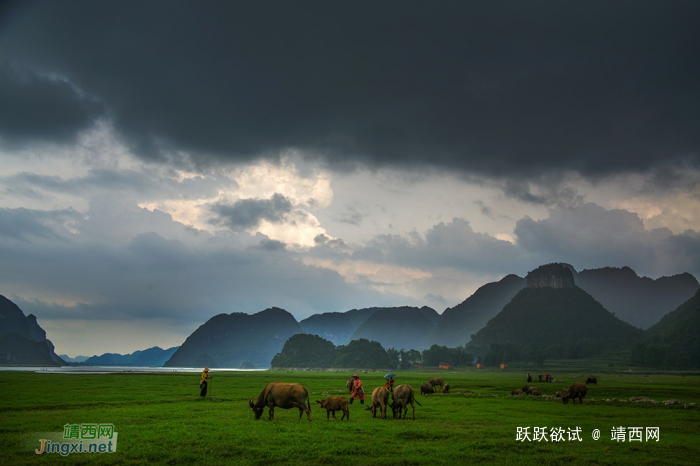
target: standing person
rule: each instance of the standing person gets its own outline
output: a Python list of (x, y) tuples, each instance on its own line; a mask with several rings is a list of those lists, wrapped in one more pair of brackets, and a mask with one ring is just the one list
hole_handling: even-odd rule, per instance
[(354, 372), (353, 377), (353, 382), (352, 389), (351, 398), (349, 403), (352, 404), (355, 398), (356, 399), (360, 400), (360, 404), (364, 404), (364, 400), (366, 399), (362, 385), (362, 381), (360, 379), (358, 374)]
[(388, 381), (386, 382), (385, 387), (389, 392), (393, 394), (394, 381), (393, 377), (390, 377)]
[(532, 382), (532, 378), (530, 372), (527, 372), (527, 382)]
[(208, 382), (210, 380), (214, 377), (209, 377), (209, 368), (205, 367), (202, 373), (200, 384), (200, 396), (203, 400), (205, 397), (207, 392)]

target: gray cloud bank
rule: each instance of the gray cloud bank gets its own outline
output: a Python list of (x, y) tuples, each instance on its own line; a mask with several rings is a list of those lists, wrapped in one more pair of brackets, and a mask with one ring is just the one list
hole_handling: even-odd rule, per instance
[[(475, 274), (499, 278), (513, 272), (522, 276), (543, 263), (561, 261), (573, 264), (578, 269), (629, 265), (640, 274), (654, 277), (686, 272), (700, 276), (700, 234), (690, 231), (676, 235), (667, 230), (646, 231), (637, 216), (624, 211), (608, 210), (592, 204), (552, 210), (548, 218), (536, 221), (526, 217), (517, 222), (518, 245), (475, 232), (467, 221), (460, 219), (439, 223), (423, 234), (382, 235), (356, 247), (319, 237), (315, 247), (305, 251), (293, 251), (263, 235), (207, 234), (184, 227), (162, 213), (96, 200), (84, 216), (71, 211), (48, 212), (25, 209), (0, 209), (0, 255), (3, 259), (0, 278), (9, 296), (38, 296), (28, 303), (28, 311), (56, 319), (140, 319), (167, 318), (177, 322), (193, 323), (221, 312), (255, 312), (270, 306), (283, 306), (301, 318), (316, 313), (377, 305), (425, 305), (420, 300), (373, 289), (372, 278), (362, 283), (350, 283), (333, 270), (304, 264), (303, 257), (331, 260), (338, 265), (345, 260), (404, 267), (440, 275)], [(416, 285), (430, 295), (430, 280)], [(469, 296), (459, 296), (444, 305), (454, 305)], [(118, 228), (118, 238), (103, 233)], [(69, 304), (61, 304), (61, 296)]]
[(295, 148), (343, 169), (359, 163), (377, 166), (423, 167), (427, 165), (489, 176), (535, 176), (548, 171), (573, 170), (592, 177), (627, 171), (647, 171), (672, 162), (698, 168), (700, 141), (700, 121), (694, 116), (700, 103), (699, 5), (696, 1), (480, 2), (343, 2), (305, 1), (211, 2), (157, 1), (141, 2), (11, 2), (0, 25), (0, 142), (13, 145), (40, 140), (66, 141), (99, 116), (110, 119), (134, 152), (145, 159), (246, 162), (258, 157), (276, 157), (282, 149)]

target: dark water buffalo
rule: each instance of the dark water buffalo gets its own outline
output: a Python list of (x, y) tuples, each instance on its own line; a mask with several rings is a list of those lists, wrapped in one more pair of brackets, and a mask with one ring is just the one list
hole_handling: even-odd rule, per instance
[(348, 379), (346, 383), (346, 387), (349, 393), (352, 393), (354, 381), (351, 377), (351, 379)]
[(585, 385), (593, 384), (597, 385), (597, 378), (595, 377), (588, 377), (585, 383), (587, 384)]
[(565, 388), (562, 392), (561, 397), (564, 404), (568, 404), (568, 399), (573, 399), (574, 404), (577, 397), (581, 403), (587, 392), (587, 387), (584, 383), (578, 382), (574, 382), (569, 388)]
[(538, 387), (534, 386), (527, 385), (523, 387), (522, 391), (524, 394), (531, 395), (533, 391), (538, 390), (539, 390)]
[(524, 394), (523, 390), (519, 389), (515, 389), (511, 391), (510, 395), (515, 396), (519, 396)]
[(420, 389), (421, 395), (434, 393), (434, 389), (433, 385), (429, 382), (425, 382), (420, 385)]
[(386, 410), (389, 403), (390, 391), (383, 386), (379, 386), (374, 389), (371, 395), (371, 405), (365, 409), (372, 411), (373, 418), (376, 418), (376, 410), (378, 406), (380, 410), (380, 415), (381, 419), (386, 419)]
[(442, 393), (449, 393), (450, 389), (450, 385), (449, 383), (445, 383), (442, 388)]
[(405, 420), (409, 404), (411, 405), (413, 420), (415, 420), (415, 411), (414, 402), (421, 406), (421, 403), (416, 400), (414, 390), (410, 384), (402, 384), (395, 388), (393, 393), (392, 410), (396, 419), (397, 415), (401, 419), (401, 413), (403, 409), (403, 418)]
[(444, 383), (444, 380), (441, 378), (437, 378), (437, 377), (436, 378), (432, 378), (428, 381), (433, 385), (433, 387), (439, 386), (442, 387)]
[(256, 400), (255, 398), (250, 398), (249, 405), (253, 410), (255, 415), (255, 419), (260, 419), (265, 407), (269, 407), (269, 420), (274, 420), (274, 408), (279, 407), (283, 409), (289, 409), (295, 407), (299, 409), (299, 419), (301, 419), (302, 414), (306, 412), (308, 420), (311, 421), (311, 413), (309, 396), (306, 388), (299, 384), (295, 383), (290, 383), (272, 382), (265, 387)]
[(331, 412), (335, 420), (336, 418), (335, 411), (342, 411), (343, 413), (341, 421), (345, 418), (349, 419), (348, 400), (344, 397), (332, 397), (325, 399), (316, 401), (322, 406), (320, 407), (327, 410), (327, 419), (329, 419)]

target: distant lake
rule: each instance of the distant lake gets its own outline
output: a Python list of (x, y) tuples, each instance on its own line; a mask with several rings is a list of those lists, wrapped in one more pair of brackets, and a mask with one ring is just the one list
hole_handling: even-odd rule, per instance
[[(6, 367), (0, 366), (0, 371), (22, 371), (42, 373), (81, 374), (103, 374), (126, 373), (200, 373), (203, 368), (171, 367), (150, 367), (128, 366), (75, 366), (53, 367), (10, 366)], [(212, 368), (211, 372), (242, 371), (264, 371), (268, 369), (250, 369), (228, 368)]]

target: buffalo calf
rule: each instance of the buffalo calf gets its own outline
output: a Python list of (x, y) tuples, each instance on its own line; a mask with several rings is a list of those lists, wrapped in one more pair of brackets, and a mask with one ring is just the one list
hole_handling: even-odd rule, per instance
[(327, 410), (327, 419), (329, 420), (331, 413), (336, 421), (337, 419), (335, 413), (337, 411), (342, 411), (341, 421), (346, 418), (349, 420), (348, 400), (344, 397), (332, 397), (325, 399), (315, 401), (320, 404), (322, 408)]

